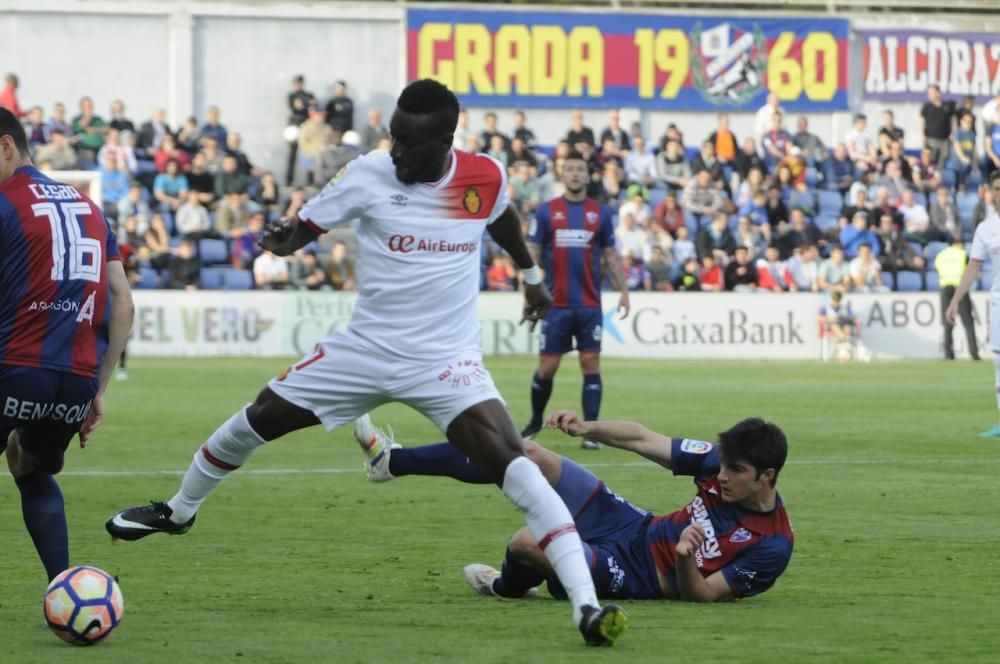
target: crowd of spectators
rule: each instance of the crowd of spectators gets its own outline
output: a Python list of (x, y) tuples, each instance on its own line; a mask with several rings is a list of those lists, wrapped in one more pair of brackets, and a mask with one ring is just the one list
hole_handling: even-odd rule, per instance
[[(455, 148), (492, 155), (508, 169), (510, 197), (524, 217), (526, 233), (536, 207), (563, 192), (560, 175), (565, 157), (573, 149), (586, 157), (590, 174), (588, 193), (616, 210), (616, 237), (630, 289), (654, 291), (782, 290), (834, 291), (935, 288), (933, 257), (954, 240), (967, 240), (992, 203), (987, 180), (1000, 166), (1000, 95), (976, 111), (971, 98), (947, 103), (932, 85), (920, 116), (922, 150), (908, 155), (892, 111), (884, 111), (877, 134), (869, 130), (867, 117), (857, 114), (850, 130), (830, 146), (810, 130), (806, 116), (789, 119), (773, 93), (755, 115), (753, 136), (736, 136), (725, 113), (718, 115), (716, 128), (701, 140), (686, 141), (681, 128), (670, 123), (661, 136), (645, 136), (639, 122), (623, 128), (617, 111), (611, 111), (600, 133), (585, 125), (582, 112), (573, 110), (565, 136), (543, 145), (518, 110), (506, 134), (494, 112), (485, 113), (478, 131), (463, 109), (454, 138)], [(241, 135), (225, 126), (220, 108), (210, 106), (203, 121), (191, 116), (179, 127), (170, 127), (161, 108), (139, 124), (128, 117), (123, 101), (113, 101), (106, 119), (85, 96), (71, 119), (63, 105), (19, 107), (16, 76), (8, 75), (0, 102), (23, 118), (37, 165), (44, 170), (99, 170), (104, 212), (133, 257), (135, 280), (143, 286), (193, 289), (212, 286), (350, 290), (356, 288), (353, 230), (330, 234), (288, 259), (261, 252), (257, 243), (267, 222), (294, 215), (311, 194), (357, 155), (389, 148), (389, 133), (377, 108), (367, 110), (364, 127), (354, 128), (355, 109), (344, 81), (336, 81), (332, 97), (324, 103), (307, 90), (302, 76), (294, 78), (287, 100), (289, 117), (283, 135), (290, 149), (284, 181), (256, 166), (242, 148)], [(518, 288), (517, 269), (487, 235), (482, 252), (482, 289), (503, 291)], [(244, 274), (239, 278), (219, 277), (220, 265)]]

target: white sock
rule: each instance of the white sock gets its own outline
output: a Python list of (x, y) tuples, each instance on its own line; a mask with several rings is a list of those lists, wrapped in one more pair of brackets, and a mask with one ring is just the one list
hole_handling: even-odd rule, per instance
[(995, 388), (998, 410), (1000, 410), (1000, 354), (993, 354), (995, 369)]
[(529, 529), (550, 563), (572, 603), (574, 624), (579, 625), (582, 616), (581, 609), (584, 605), (599, 606), (590, 570), (583, 552), (582, 544), (571, 515), (556, 491), (548, 484), (538, 467), (527, 457), (522, 456), (510, 463), (506, 469), (502, 488), (505, 495), (524, 512)]
[(206, 498), (229, 473), (243, 465), (265, 441), (250, 427), (245, 408), (234, 415), (215, 431), (206, 443), (196, 451), (192, 462), (184, 476), (179, 492), (166, 503), (173, 510), (170, 520), (176, 523), (185, 523), (193, 517)]

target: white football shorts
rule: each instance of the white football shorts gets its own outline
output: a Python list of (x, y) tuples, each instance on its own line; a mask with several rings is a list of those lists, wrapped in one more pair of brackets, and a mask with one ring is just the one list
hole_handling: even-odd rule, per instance
[(490, 399), (502, 400), (478, 350), (457, 351), (455, 356), (447, 360), (405, 359), (388, 355), (345, 330), (332, 334), (318, 344), (313, 352), (269, 382), (268, 387), (282, 398), (315, 414), (329, 432), (386, 403), (400, 402), (410, 406), (435, 423), (443, 433), (455, 418), (470, 407)]

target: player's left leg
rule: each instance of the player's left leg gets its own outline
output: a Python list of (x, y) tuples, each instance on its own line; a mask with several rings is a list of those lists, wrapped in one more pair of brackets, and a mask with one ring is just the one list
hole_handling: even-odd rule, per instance
[[(583, 378), (581, 397), (584, 419), (589, 421), (598, 420), (603, 391), (600, 369), (600, 354), (603, 331), (603, 313), (599, 307), (580, 310), (578, 325), (576, 332), (576, 347), (579, 352), (579, 361)], [(583, 438), (580, 446), (584, 449), (599, 449), (600, 444)]]

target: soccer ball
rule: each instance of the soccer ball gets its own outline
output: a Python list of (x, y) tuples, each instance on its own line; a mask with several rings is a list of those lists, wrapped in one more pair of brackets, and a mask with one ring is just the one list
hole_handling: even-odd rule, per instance
[(57, 636), (75, 645), (93, 645), (110, 635), (120, 622), (124, 609), (123, 596), (114, 578), (98, 568), (89, 566), (78, 566), (67, 569), (56, 577), (48, 586), (43, 602), (43, 610), (48, 625)]

